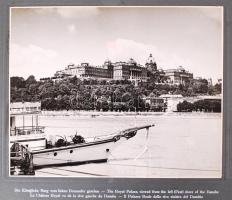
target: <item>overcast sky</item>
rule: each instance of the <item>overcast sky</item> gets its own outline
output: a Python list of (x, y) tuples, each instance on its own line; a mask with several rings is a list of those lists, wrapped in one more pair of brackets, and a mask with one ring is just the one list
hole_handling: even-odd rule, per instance
[(181, 65), (187, 70), (194, 73), (194, 77), (200, 76), (204, 78), (212, 78), (215, 82), (218, 78), (222, 78), (223, 62), (223, 26), (223, 11), (222, 7), (50, 7), (38, 8), (11, 8), (11, 15), (10, 46), (10, 76), (21, 76), (25, 78), (32, 74), (38, 79), (42, 77), (46, 77), (53, 76), (56, 71), (63, 69), (70, 63), (79, 64), (82, 62), (88, 62), (93, 65), (102, 65), (107, 58), (113, 61), (126, 61), (130, 58), (134, 58), (138, 63), (144, 65), (150, 53), (152, 53), (157, 63), (158, 68), (167, 69), (176, 68)]

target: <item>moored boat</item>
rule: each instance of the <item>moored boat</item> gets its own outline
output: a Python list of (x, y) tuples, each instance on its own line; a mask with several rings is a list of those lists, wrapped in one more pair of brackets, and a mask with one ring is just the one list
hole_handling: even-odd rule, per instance
[(39, 150), (29, 151), (26, 147), (15, 142), (11, 149), (11, 157), (12, 165), (16, 166), (21, 168), (21, 174), (33, 174), (35, 169), (44, 167), (55, 166), (72, 165), (88, 163), (106, 162), (114, 149), (117, 146), (121, 143), (135, 136), (136, 136), (138, 130), (145, 129), (148, 131), (150, 127), (155, 125), (144, 125), (146, 126), (135, 127), (118, 132), (118, 133), (95, 137), (89, 138), (84, 138), (78, 135), (74, 136), (72, 142), (68, 142), (64, 140), (59, 140), (52, 146), (48, 141), (47, 148)]
[[(121, 143), (135, 136), (140, 129), (148, 129), (155, 125), (147, 125), (131, 128), (111, 134), (86, 138), (83, 137), (77, 134), (71, 137), (71, 141), (67, 141), (66, 137), (53, 140), (47, 139), (44, 131), (44, 127), (38, 125), (38, 114), (40, 111), (40, 104), (31, 104), (25, 103), (23, 107), (19, 105), (11, 105), (10, 143), (11, 143), (10, 151), (11, 173), (13, 175), (17, 174), (30, 175), (35, 173), (35, 169), (52, 166), (72, 165), (88, 163), (106, 162), (115, 148)], [(23, 127), (16, 126), (15, 120), (17, 115), (23, 115)], [(25, 114), (31, 116), (32, 126), (25, 126), (24, 121)], [(33, 115), (37, 116), (34, 120)]]

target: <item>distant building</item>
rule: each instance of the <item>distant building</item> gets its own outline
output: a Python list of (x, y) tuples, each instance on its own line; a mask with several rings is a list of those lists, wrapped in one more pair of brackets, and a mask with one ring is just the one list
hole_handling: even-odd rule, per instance
[(213, 83), (210, 83), (213, 81), (209, 79), (208, 80), (204, 78), (200, 77), (195, 77), (193, 80), (193, 85), (200, 86), (200, 85), (211, 86), (209, 85)]
[(93, 66), (88, 63), (82, 63), (79, 65), (70, 64), (63, 70), (57, 71), (52, 79), (58, 79), (63, 78), (69, 76), (73, 77), (74, 76), (81, 79), (91, 78), (100, 79), (127, 80), (133, 81), (134, 83), (152, 81), (159, 83), (180, 84), (185, 84), (193, 79), (193, 74), (188, 72), (182, 66), (176, 69), (172, 69), (166, 70), (158, 69), (154, 57), (150, 54), (144, 66), (140, 65), (135, 60), (131, 58), (128, 62), (118, 62), (112, 63), (108, 60), (101, 66)]
[(71, 64), (67, 66), (64, 70), (57, 71), (55, 74), (55, 77), (74, 76), (78, 77), (79, 78), (97, 78), (108, 79), (121, 80), (142, 81), (146, 81), (147, 79), (147, 69), (142, 66), (138, 64), (132, 59), (131, 59), (127, 62), (121, 62), (111, 63), (110, 61), (106, 61), (103, 66), (90, 66), (89, 63), (81, 63), (81, 65), (77, 65)]
[(149, 105), (149, 110), (154, 111), (165, 112), (167, 108), (167, 100), (165, 98), (150, 96), (151, 97), (146, 97), (144, 98), (146, 106)]
[(138, 64), (131, 58), (128, 62), (117, 62), (112, 65), (114, 66), (113, 73), (113, 79), (116, 80), (123, 80), (140, 81), (146, 81), (147, 79), (147, 69), (142, 66)]
[(145, 64), (146, 67), (148, 71), (155, 72), (157, 71), (157, 65), (153, 56), (151, 55), (153, 54), (150, 54)]
[(108, 79), (112, 79), (113, 75), (113, 68), (112, 64), (108, 61), (106, 61), (103, 66), (100, 67), (90, 66), (89, 63), (81, 63), (81, 65), (77, 65), (71, 64), (66, 67), (65, 70), (58, 71), (55, 73), (55, 77), (68, 75), (73, 76), (75, 76), (79, 78), (97, 78)]
[(153, 56), (151, 55), (153, 54), (150, 54), (145, 64), (145, 66), (147, 70), (147, 79), (150, 81), (162, 82), (166, 79), (168, 78), (165, 75), (165, 74), (164, 70), (160, 68), (159, 70), (157, 67), (157, 65)]
[(172, 69), (164, 70), (165, 74), (165, 76), (169, 77), (169, 80), (171, 84), (182, 84), (184, 85), (189, 82), (193, 79), (193, 74), (188, 72), (189, 71), (187, 71), (181, 66), (176, 69)]
[(11, 115), (24, 114), (37, 113), (41, 111), (41, 102), (15, 102), (10, 104), (10, 113)]

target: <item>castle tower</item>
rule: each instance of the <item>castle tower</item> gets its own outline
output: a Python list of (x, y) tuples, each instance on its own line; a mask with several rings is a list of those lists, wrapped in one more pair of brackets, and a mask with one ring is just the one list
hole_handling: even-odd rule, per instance
[(153, 56), (151, 55), (153, 54), (150, 54), (145, 64), (146, 67), (148, 71), (155, 72), (157, 71), (157, 65)]

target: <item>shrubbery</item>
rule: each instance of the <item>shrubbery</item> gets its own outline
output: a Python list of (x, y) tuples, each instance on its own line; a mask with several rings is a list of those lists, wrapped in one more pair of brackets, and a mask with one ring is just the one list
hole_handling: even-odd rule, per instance
[(177, 111), (180, 112), (189, 112), (196, 111), (213, 112), (221, 112), (221, 100), (207, 99), (203, 100), (199, 100), (193, 103), (192, 103), (185, 101), (182, 102), (177, 105)]

